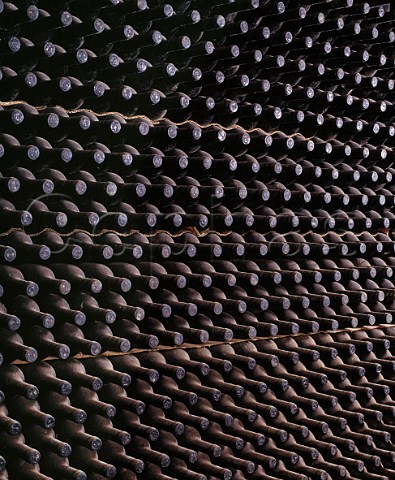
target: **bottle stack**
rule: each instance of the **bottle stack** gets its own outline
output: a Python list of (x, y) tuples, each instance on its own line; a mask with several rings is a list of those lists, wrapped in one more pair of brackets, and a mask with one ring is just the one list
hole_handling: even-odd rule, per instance
[(0, 2), (0, 467), (0, 479), (36, 480), (171, 479), (204, 480), (328, 480), (332, 479), (387, 480), (394, 477), (395, 398), (391, 394), (395, 381), (395, 338), (394, 145), (395, 39), (393, 5), (383, 0), (305, 0), (176, 0), (170, 4), (160, 0), (32, 1)]

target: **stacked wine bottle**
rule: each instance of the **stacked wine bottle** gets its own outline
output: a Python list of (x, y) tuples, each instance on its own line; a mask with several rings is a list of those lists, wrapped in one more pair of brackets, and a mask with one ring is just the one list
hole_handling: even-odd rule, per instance
[(395, 475), (395, 397), (395, 321), (395, 213), (395, 25), (393, 7), (389, 1), (331, 0), (175, 0), (169, 4), (159, 0), (19, 0), (0, 2), (0, 462), (0, 480), (182, 480), (391, 480)]

